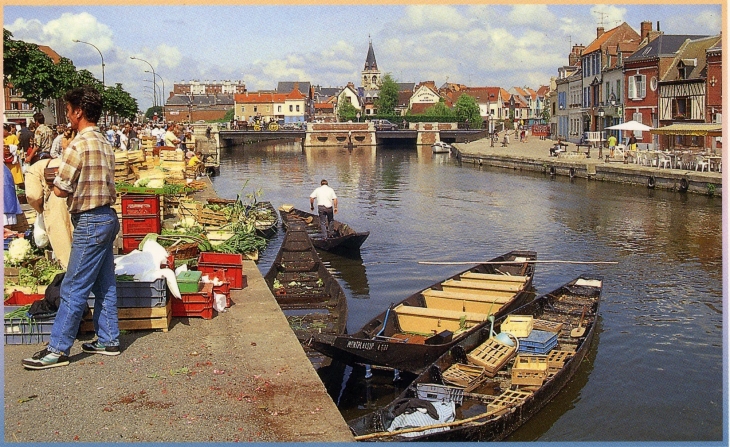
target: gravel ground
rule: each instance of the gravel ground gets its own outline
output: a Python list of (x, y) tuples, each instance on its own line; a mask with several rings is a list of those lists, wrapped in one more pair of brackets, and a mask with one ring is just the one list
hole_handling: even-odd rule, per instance
[(114, 357), (82, 353), (80, 344), (94, 334), (89, 333), (73, 346), (69, 366), (29, 372), (20, 365), (21, 360), (42, 349), (42, 345), (6, 345), (4, 350), (5, 384), (5, 442), (232, 442), (236, 441), (279, 442), (353, 441), (349, 429), (307, 358), (254, 263), (245, 260), (244, 271), (248, 278), (248, 288), (233, 291), (234, 306), (210, 320), (195, 318), (173, 318), (169, 332), (153, 331), (130, 331), (121, 335), (122, 354)]

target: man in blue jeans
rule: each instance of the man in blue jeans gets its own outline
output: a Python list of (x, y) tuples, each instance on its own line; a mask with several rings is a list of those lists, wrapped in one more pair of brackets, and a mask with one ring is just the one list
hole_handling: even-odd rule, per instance
[(314, 211), (314, 202), (316, 199), (318, 206), (318, 212), (322, 236), (326, 240), (329, 236), (329, 229), (334, 220), (334, 215), (337, 211), (337, 197), (333, 189), (328, 186), (328, 181), (324, 179), (321, 182), (321, 186), (315, 189), (310, 195), (310, 209)]
[(120, 354), (116, 285), (114, 269), (113, 244), (119, 229), (119, 223), (115, 210), (111, 207), (116, 201), (114, 177), (114, 153), (112, 147), (96, 125), (103, 109), (101, 94), (92, 86), (84, 86), (68, 91), (64, 97), (66, 104), (66, 115), (71, 127), (79, 133), (63, 153), (57, 176), (52, 183), (55, 196), (67, 198), (67, 204), (74, 227), (69, 265), (61, 287), (61, 301), (51, 332), (50, 342), (45, 349), (22, 361), (23, 366), (27, 369), (45, 369), (69, 364), (70, 349), (75, 341), (90, 292), (95, 296), (93, 320), (97, 341), (81, 345), (84, 352), (108, 355)]

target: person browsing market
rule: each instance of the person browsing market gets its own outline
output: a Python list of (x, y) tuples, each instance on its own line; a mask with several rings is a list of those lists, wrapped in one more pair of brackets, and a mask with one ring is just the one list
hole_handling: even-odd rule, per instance
[(114, 242), (120, 227), (116, 212), (112, 207), (116, 200), (116, 194), (114, 177), (115, 159), (113, 148), (97, 126), (102, 110), (102, 98), (100, 92), (92, 86), (82, 86), (69, 91), (64, 95), (67, 119), (78, 133), (76, 137), (62, 154), (58, 172), (53, 182), (53, 192), (56, 196), (65, 198), (74, 228), (68, 267), (62, 282), (60, 291), (61, 301), (51, 330), (50, 341), (46, 347), (29, 358), (23, 359), (21, 364), (27, 369), (40, 370), (69, 364), (70, 350), (74, 343), (91, 292), (95, 295), (93, 323), (98, 340), (82, 344), (82, 352), (112, 356), (120, 354), (116, 282), (114, 262)]
[(337, 213), (337, 196), (333, 189), (328, 185), (328, 181), (322, 178), (320, 187), (316, 188), (310, 195), (310, 209), (314, 211), (314, 202), (317, 201), (321, 232), (326, 240), (329, 236), (329, 230), (334, 220), (334, 213)]

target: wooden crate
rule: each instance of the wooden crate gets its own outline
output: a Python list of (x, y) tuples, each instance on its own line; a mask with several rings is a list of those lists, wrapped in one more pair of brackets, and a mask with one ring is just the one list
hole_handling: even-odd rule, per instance
[(159, 157), (161, 161), (169, 162), (182, 162), (184, 159), (184, 153), (181, 151), (176, 151), (178, 150), (172, 151), (169, 150), (165, 151), (160, 151)]
[(508, 315), (502, 323), (500, 327), (501, 332), (507, 332), (517, 337), (528, 337), (533, 328), (533, 317), (530, 315)]
[(547, 370), (538, 370), (516, 369), (513, 368), (511, 377), (512, 385), (525, 386), (541, 386), (545, 379), (547, 374)]
[(182, 218), (187, 217), (193, 217), (198, 220), (202, 206), (200, 202), (188, 200), (179, 200), (177, 204), (178, 211), (178, 215)]
[(458, 363), (455, 363), (448, 368), (441, 374), (444, 381), (449, 383), (449, 384), (464, 388), (468, 387), (484, 376), (485, 371), (484, 367)]
[[(171, 299), (168, 299), (165, 307), (133, 308), (118, 308), (119, 330), (149, 330), (160, 329), (164, 332), (167, 332), (172, 318), (172, 304)], [(93, 319), (93, 307), (88, 319), (81, 321), (80, 330), (86, 332), (94, 332)]]
[(227, 224), (229, 221), (227, 216), (221, 211), (215, 211), (209, 208), (202, 207), (198, 214), (198, 221), (203, 224), (208, 225), (214, 225), (221, 226)]
[(489, 377), (494, 377), (499, 370), (515, 355), (516, 347), (503, 344), (492, 337), (467, 354), (467, 359), (473, 364), (485, 367), (485, 374)]
[(574, 353), (572, 352), (560, 350), (551, 350), (547, 355), (547, 363), (548, 369), (558, 369), (562, 368), (566, 361), (573, 356)]
[(513, 370), (515, 369), (534, 370), (539, 370), (544, 371), (548, 369), (548, 356), (540, 355), (534, 355), (518, 354), (515, 359), (513, 366)]
[(536, 319), (533, 322), (533, 329), (545, 331), (550, 332), (559, 333), (562, 329), (564, 325), (560, 322), (555, 322), (546, 320)]
[(502, 408), (506, 408), (518, 406), (534, 393), (531, 392), (516, 390), (506, 390), (487, 405), (487, 412), (496, 411)]

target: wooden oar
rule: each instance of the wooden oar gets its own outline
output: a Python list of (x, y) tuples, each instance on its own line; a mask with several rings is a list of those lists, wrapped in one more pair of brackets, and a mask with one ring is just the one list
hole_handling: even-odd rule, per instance
[(576, 264), (618, 264), (618, 261), (582, 261), (560, 260), (524, 260), (520, 261), (452, 261), (454, 262), (446, 261), (418, 261), (419, 264), (432, 265), (455, 265), (478, 264), (494, 265), (505, 264), (543, 263), (553, 263)]
[(586, 328), (582, 326), (584, 319), (586, 310), (586, 306), (584, 305), (583, 304), (583, 308), (580, 321), (578, 327), (575, 328), (571, 330), (570, 336), (573, 338), (577, 338), (581, 337), (585, 334), (585, 330)]

